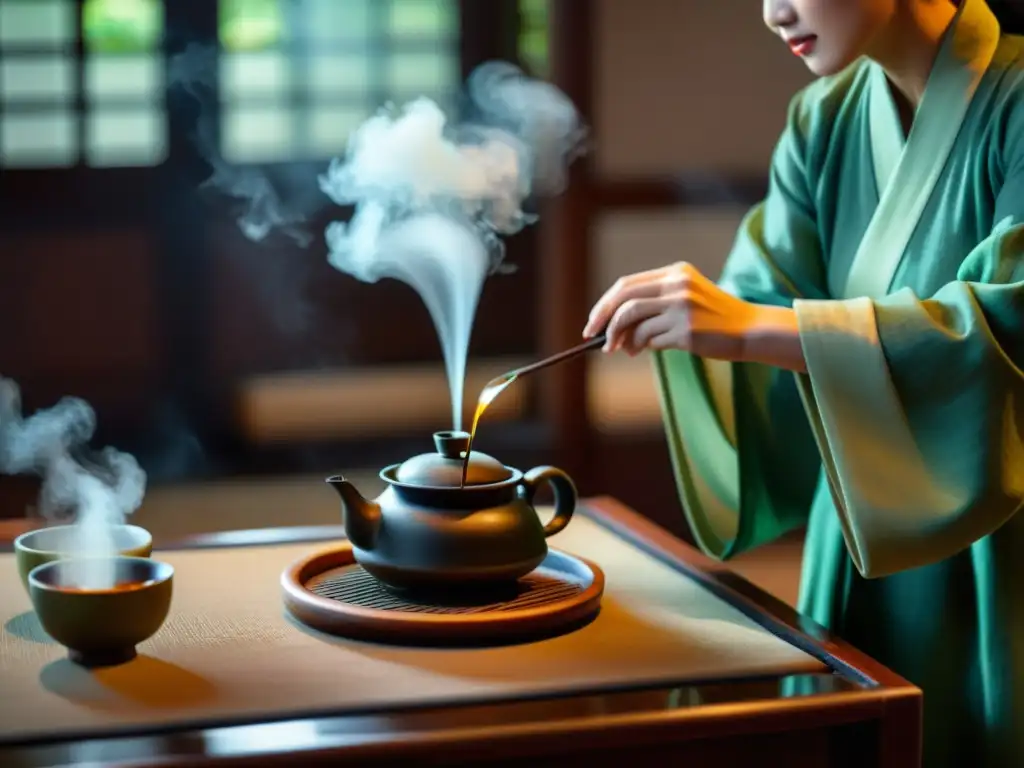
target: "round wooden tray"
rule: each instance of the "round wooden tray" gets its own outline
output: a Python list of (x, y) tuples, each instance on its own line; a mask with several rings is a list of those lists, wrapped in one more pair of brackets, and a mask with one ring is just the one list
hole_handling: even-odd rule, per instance
[(552, 549), (538, 568), (518, 581), (515, 590), (503, 595), (430, 599), (391, 592), (355, 562), (351, 545), (345, 542), (297, 561), (281, 575), (284, 604), (293, 618), (312, 629), (342, 637), (410, 645), (503, 645), (561, 635), (587, 624), (598, 614), (604, 587), (604, 573), (591, 561)]

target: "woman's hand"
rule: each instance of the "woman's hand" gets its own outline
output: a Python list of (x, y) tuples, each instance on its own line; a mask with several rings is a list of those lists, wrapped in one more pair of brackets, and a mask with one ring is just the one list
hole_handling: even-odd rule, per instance
[(681, 349), (704, 358), (761, 363), (796, 370), (805, 370), (794, 311), (788, 308), (752, 304), (727, 293), (688, 263), (683, 262), (622, 278), (596, 303), (583, 333), (584, 337), (592, 337), (607, 325), (606, 351), (624, 350), (633, 355), (644, 349)]

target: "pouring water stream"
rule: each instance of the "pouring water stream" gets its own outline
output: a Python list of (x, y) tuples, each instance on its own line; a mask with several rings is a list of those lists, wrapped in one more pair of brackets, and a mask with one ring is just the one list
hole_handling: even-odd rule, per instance
[(585, 342), (536, 362), (512, 370), (489, 381), (479, 395), (471, 425), (468, 442), (463, 460), (461, 487), (465, 487), (473, 443), (481, 417), (493, 401), (506, 389), (523, 376), (533, 373), (564, 361), (583, 353), (602, 347), (606, 341), (606, 334), (602, 333)]

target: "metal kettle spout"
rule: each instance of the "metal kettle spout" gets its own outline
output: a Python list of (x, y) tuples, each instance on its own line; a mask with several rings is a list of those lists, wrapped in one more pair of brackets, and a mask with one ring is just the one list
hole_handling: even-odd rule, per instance
[(381, 522), (381, 511), (379, 505), (364, 498), (351, 482), (340, 474), (327, 478), (326, 482), (333, 487), (341, 498), (343, 523), (347, 536), (354, 546), (365, 551), (371, 551), (375, 546)]

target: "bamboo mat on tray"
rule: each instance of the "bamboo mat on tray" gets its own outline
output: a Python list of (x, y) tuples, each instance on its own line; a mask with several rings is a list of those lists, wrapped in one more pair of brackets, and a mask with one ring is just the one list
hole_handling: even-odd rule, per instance
[(98, 735), (130, 727), (222, 720), (284, 717), (320, 709), (340, 711), (435, 703), (450, 703), (648, 683), (674, 683), (822, 670), (820, 662), (771, 634), (697, 584), (581, 515), (551, 542), (557, 547), (592, 559), (604, 569), (607, 581), (602, 611), (593, 623), (567, 636), (514, 647), (463, 650), (402, 648), (326, 638), (303, 630), (285, 617), (279, 590), (279, 576), (287, 566), (323, 544), (163, 552), (156, 555), (176, 568), (174, 601), (168, 621), (155, 637), (139, 646), (140, 658), (120, 667), (90, 673), (68, 662), (64, 650), (42, 633), (17, 575), (12, 555), (0, 555), (0, 742), (73, 733)]

